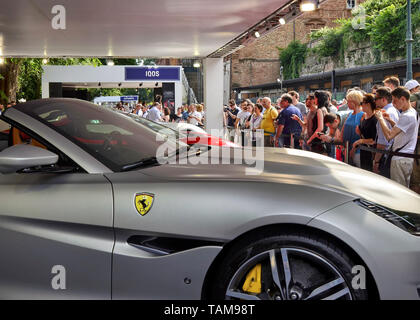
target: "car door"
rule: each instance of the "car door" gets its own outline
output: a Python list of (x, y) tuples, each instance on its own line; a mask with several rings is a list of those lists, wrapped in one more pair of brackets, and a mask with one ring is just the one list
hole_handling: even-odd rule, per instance
[(112, 226), (112, 192), (110, 184), (103, 175), (78, 173), (68, 174), (27, 173), (29, 174), (0, 174), (0, 299), (111, 299), (111, 257), (114, 240)]
[[(112, 249), (114, 244), (113, 225), (113, 197), (111, 183), (101, 174), (90, 174), (83, 170), (72, 170), (72, 165), (67, 162), (62, 166), (58, 165), (55, 172), (30, 170), (9, 174), (0, 173), (0, 299), (111, 299), (111, 269)], [(13, 135), (14, 127), (8, 132), (3, 133)], [(17, 141), (4, 138), (13, 144)]]

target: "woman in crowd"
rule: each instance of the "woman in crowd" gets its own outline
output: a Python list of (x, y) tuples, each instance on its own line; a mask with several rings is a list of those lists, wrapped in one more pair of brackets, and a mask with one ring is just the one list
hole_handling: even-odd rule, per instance
[(307, 145), (307, 139), (313, 135), (313, 121), (316, 116), (317, 110), (317, 108), (315, 104), (315, 98), (314, 94), (310, 94), (306, 97), (305, 104), (308, 111), (305, 122), (296, 115), (292, 115), (292, 119), (296, 121), (298, 121), (302, 128), (302, 135), (304, 138), (302, 142), (302, 149), (305, 150), (309, 151), (311, 150), (310, 146)]
[(199, 126), (203, 126), (204, 122), (205, 113), (204, 112), (204, 106), (200, 104), (199, 103), (196, 107), (196, 111), (201, 115), (201, 124), (199, 124)]
[(177, 112), (172, 116), (172, 122), (174, 122), (178, 123), (182, 121), (182, 107), (178, 107), (180, 108), (177, 108)]
[(328, 96), (326, 92), (320, 91), (316, 91), (312, 97), (310, 94), (311, 100), (310, 107), (311, 115), (308, 114), (308, 121), (307, 129), (308, 136), (307, 145), (310, 146), (310, 151), (322, 154), (326, 154), (327, 152), (325, 148), (325, 145), (319, 137), (320, 135), (325, 133), (324, 121), (324, 117), (328, 112)]
[[(262, 114), (263, 108), (263, 106), (259, 103), (255, 104), (257, 105), (252, 105), (252, 108), (253, 112), (248, 123), (248, 127), (251, 131), (252, 135), (252, 146), (255, 147), (256, 145), (256, 130), (260, 129), (261, 122), (263, 118)], [(260, 147), (264, 145), (262, 139)]]
[[(361, 120), (364, 113), (361, 108), (362, 103), (364, 98), (362, 92), (355, 90), (348, 92), (346, 97), (347, 103), (349, 108), (352, 112), (347, 118), (344, 124), (342, 134), (342, 140), (344, 144), (349, 143), (349, 149), (353, 146), (354, 142), (355, 142), (361, 138), (356, 131), (357, 126), (360, 126)], [(352, 149), (349, 155), (349, 163), (358, 167), (360, 167), (360, 149)]]
[(164, 122), (170, 122), (170, 109), (168, 107), (164, 107), (163, 112), (164, 110), (164, 116), (162, 118)]
[(202, 118), (201, 113), (197, 112), (196, 107), (196, 105), (191, 105), (190, 108), (190, 112), (188, 117), (188, 121), (189, 123), (197, 126), (199, 125), (203, 125), (201, 121), (202, 121)]
[(318, 90), (314, 92), (315, 98), (315, 104), (317, 105), (318, 109), (322, 109), (324, 115), (330, 112), (330, 99), (329, 95), (327, 91), (319, 90)]
[[(355, 149), (360, 145), (369, 146), (374, 145), (377, 133), (377, 120), (375, 116), (375, 112), (376, 108), (375, 98), (373, 94), (365, 94), (363, 98), (362, 105), (362, 109), (364, 113), (362, 117), (360, 126), (356, 128), (356, 133), (360, 135), (361, 139), (358, 140), (353, 143), (353, 149)], [(361, 168), (366, 170), (373, 171), (373, 153), (369, 151), (360, 150), (360, 160)], [(351, 151), (355, 154), (355, 150)]]

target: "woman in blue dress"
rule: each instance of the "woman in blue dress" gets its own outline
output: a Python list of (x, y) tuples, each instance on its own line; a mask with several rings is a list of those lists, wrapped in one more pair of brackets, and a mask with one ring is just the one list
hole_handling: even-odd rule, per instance
[(345, 146), (347, 141), (349, 146), (348, 150), (351, 150), (349, 157), (349, 164), (360, 167), (360, 149), (354, 149), (352, 148), (355, 141), (359, 140), (360, 136), (357, 134), (356, 129), (360, 125), (362, 117), (364, 113), (361, 106), (363, 101), (363, 93), (357, 90), (353, 90), (348, 93), (346, 97), (347, 102), (349, 109), (353, 111), (347, 118), (344, 124), (342, 132), (342, 140)]

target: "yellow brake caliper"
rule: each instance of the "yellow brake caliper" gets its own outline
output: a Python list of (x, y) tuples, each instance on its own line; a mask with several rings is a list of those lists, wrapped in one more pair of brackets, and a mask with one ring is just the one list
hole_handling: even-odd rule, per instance
[(246, 279), (242, 288), (244, 292), (253, 293), (257, 294), (261, 293), (261, 264), (258, 264), (247, 274)]

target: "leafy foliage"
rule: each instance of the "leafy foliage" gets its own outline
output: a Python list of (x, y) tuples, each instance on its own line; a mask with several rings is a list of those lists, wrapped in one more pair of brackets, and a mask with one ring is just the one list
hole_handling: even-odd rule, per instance
[(315, 39), (320, 38), (322, 39), (321, 43), (316, 47), (315, 51), (322, 57), (333, 57), (338, 56), (343, 53), (344, 45), (343, 38), (344, 40), (344, 33), (343, 28), (324, 28), (318, 31), (317, 31), (313, 38)]
[(298, 78), (303, 64), (304, 64), (307, 52), (307, 46), (304, 44), (302, 44), (298, 41), (292, 41), (286, 48), (282, 49), (283, 48), (277, 48), (279, 49), (281, 65), (283, 66), (283, 73), (285, 79), (291, 79)]
[[(27, 101), (41, 98), (41, 81), (43, 69), (42, 59), (38, 58), (26, 58), (24, 59), (20, 59), (21, 64), (20, 67), (20, 72), (18, 78), (18, 86), (17, 99), (25, 98)], [(51, 58), (48, 62), (49, 65), (88, 65), (99, 66), (102, 64), (100, 60), (96, 58)]]
[[(352, 17), (348, 19), (340, 19), (336, 21), (338, 25), (336, 28), (325, 28), (312, 34), (310, 38), (321, 40), (317, 50), (318, 54), (323, 57), (338, 57), (342, 58), (350, 43), (358, 44), (363, 42), (370, 41), (374, 50), (376, 63), (380, 61), (380, 52), (384, 53), (390, 58), (394, 58), (398, 56), (405, 56), (406, 52), (406, 46), (407, 4), (407, 0), (367, 0), (352, 12)], [(413, 32), (415, 35), (415, 30), (420, 28), (420, 0), (412, 0), (412, 26)], [(413, 51), (414, 56), (420, 56), (420, 46), (418, 37), (414, 36), (415, 41)], [(360, 15), (363, 15), (365, 28), (356, 29), (352, 26), (354, 22), (361, 23)]]
[(17, 98), (18, 100), (23, 98), (29, 100), (37, 99), (41, 97), (41, 79), (43, 70), (42, 69), (42, 59), (21, 59), (23, 60), (21, 65), (20, 72), (18, 79), (18, 87)]

